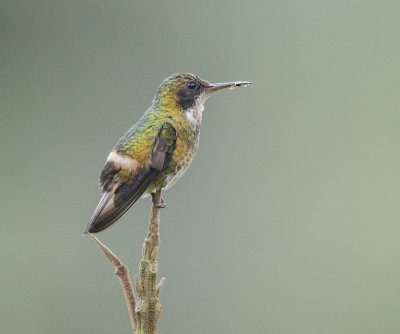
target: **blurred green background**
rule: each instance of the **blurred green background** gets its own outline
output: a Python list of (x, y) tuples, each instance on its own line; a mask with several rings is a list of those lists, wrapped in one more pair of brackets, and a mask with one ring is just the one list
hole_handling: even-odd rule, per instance
[[(90, 239), (81, 234), (99, 199), (98, 174), (117, 139), (145, 112), (160, 82), (173, 72), (193, 72), (210, 81), (252, 80), (252, 87), (217, 93), (206, 103), (199, 151), (189, 171), (173, 190), (166, 193), (167, 209), (162, 211), (159, 274), (168, 278), (160, 297), (163, 307), (159, 325), (159, 333), (352, 333), (400, 333), (399, 253), (399, 169), (400, 5), (398, 1), (220, 1), (94, 1), (70, 0), (0, 1), (0, 143), (1, 160), (0, 221), (1, 272), (0, 308), (2, 333), (130, 333), (130, 325), (121, 288), (111, 266)], [(142, 200), (117, 224), (98, 236), (136, 273), (149, 214), (151, 200)]]

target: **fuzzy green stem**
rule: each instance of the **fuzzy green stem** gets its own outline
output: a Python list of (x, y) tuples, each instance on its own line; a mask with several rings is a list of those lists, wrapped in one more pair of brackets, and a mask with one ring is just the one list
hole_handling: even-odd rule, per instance
[[(158, 247), (160, 242), (158, 229), (160, 220), (159, 221), (160, 209), (153, 205), (151, 212), (149, 223), (149, 231), (145, 240), (142, 253), (143, 255), (140, 265), (140, 284), (141, 295), (136, 308), (136, 316), (138, 323), (137, 333), (152, 334), (157, 334), (157, 324), (161, 309), (161, 305), (158, 298), (158, 293), (163, 283), (157, 284), (158, 262), (157, 264)], [(161, 203), (161, 192), (160, 190), (156, 192), (155, 201), (157, 203)], [(164, 283), (165, 279), (161, 279)]]
[(93, 238), (97, 244), (106, 256), (114, 266), (115, 270), (115, 273), (120, 279), (121, 284), (125, 297), (130, 318), (132, 327), (133, 334), (137, 332), (137, 323), (135, 311), (136, 307), (136, 299), (134, 294), (132, 285), (129, 274), (129, 270), (127, 266), (123, 264), (121, 260), (106, 246), (96, 237), (92, 235)]
[[(149, 231), (144, 243), (142, 251), (142, 258), (139, 271), (140, 275), (135, 277), (135, 283), (138, 299), (136, 300), (129, 274), (129, 270), (110, 249), (103, 244), (99, 239), (92, 235), (93, 238), (109, 260), (114, 266), (116, 275), (120, 278), (121, 284), (124, 292), (131, 321), (133, 334), (156, 334), (158, 320), (161, 310), (161, 305), (158, 298), (159, 293), (166, 280), (163, 277), (157, 285), (157, 281), (158, 263), (157, 264), (158, 247), (160, 242), (158, 229), (159, 223), (160, 209), (153, 204), (149, 222)], [(155, 203), (161, 203), (161, 190), (157, 190), (155, 198)]]

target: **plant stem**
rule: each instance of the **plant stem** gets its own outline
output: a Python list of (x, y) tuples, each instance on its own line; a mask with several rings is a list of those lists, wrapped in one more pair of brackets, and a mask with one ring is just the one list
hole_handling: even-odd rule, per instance
[[(92, 236), (102, 251), (114, 266), (116, 275), (120, 278), (126, 301), (130, 317), (133, 333), (138, 334), (156, 334), (158, 320), (161, 310), (161, 305), (158, 298), (159, 293), (166, 280), (163, 277), (157, 285), (157, 279), (158, 265), (157, 261), (158, 249), (160, 241), (159, 237), (160, 209), (153, 204), (149, 222), (149, 231), (143, 245), (142, 252), (142, 258), (139, 270), (140, 274), (140, 278), (135, 275), (135, 285), (138, 298), (137, 303), (129, 275), (128, 267), (122, 263), (116, 255), (97, 238), (93, 234)], [(161, 190), (157, 190), (155, 197), (155, 203), (161, 203)]]
[[(148, 334), (157, 332), (157, 324), (161, 309), (161, 305), (158, 298), (159, 288), (157, 286), (157, 278), (158, 266), (157, 259), (159, 243), (159, 221), (160, 209), (153, 205), (152, 208), (149, 223), (149, 230), (143, 246), (143, 256), (140, 265), (140, 291), (137, 309), (138, 329), (143, 331), (141, 332)], [(156, 203), (161, 203), (161, 190), (156, 193), (155, 199)]]
[(135, 311), (136, 301), (132, 285), (129, 274), (129, 270), (127, 266), (120, 261), (118, 257), (107, 247), (96, 237), (93, 234), (92, 237), (106, 256), (114, 266), (115, 270), (115, 273), (120, 279), (121, 284), (125, 297), (130, 318), (131, 322), (132, 328), (133, 333), (136, 333), (137, 328), (137, 324)]

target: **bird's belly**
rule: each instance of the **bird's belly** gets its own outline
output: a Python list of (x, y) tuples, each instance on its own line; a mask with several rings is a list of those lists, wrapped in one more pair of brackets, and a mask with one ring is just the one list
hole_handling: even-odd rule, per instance
[(147, 189), (145, 193), (150, 193), (155, 191), (161, 188), (164, 190), (171, 188), (183, 175), (186, 171), (190, 165), (198, 147), (199, 141), (199, 134), (197, 133), (194, 139), (190, 141), (182, 140), (178, 137), (173, 155), (168, 167), (166, 167)]
[(175, 164), (168, 169), (163, 172), (152, 182), (143, 195), (143, 197), (147, 197), (150, 193), (154, 192), (158, 189), (162, 188), (164, 190), (171, 188), (183, 175), (186, 171), (190, 165), (193, 159), (195, 151), (191, 152), (193, 153), (188, 154), (180, 160), (178, 164)]
[(189, 150), (188, 151), (185, 155), (184, 153), (180, 158), (176, 160), (174, 168), (166, 175), (165, 181), (163, 187), (163, 189), (168, 189), (174, 185), (183, 175), (186, 171), (190, 165), (193, 159), (196, 150), (194, 148)]

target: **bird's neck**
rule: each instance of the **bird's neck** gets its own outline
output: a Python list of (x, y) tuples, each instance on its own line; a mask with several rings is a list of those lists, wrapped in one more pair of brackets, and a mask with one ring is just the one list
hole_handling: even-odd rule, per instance
[(192, 106), (191, 107), (186, 109), (182, 114), (182, 118), (187, 121), (188, 125), (194, 130), (200, 126), (202, 119), (202, 114), (204, 109), (204, 105), (201, 103), (197, 103)]
[(202, 115), (204, 108), (204, 102), (199, 99), (190, 107), (185, 109), (178, 105), (175, 99), (165, 96), (157, 100), (156, 100), (154, 105), (155, 109), (172, 116), (176, 120), (180, 119), (184, 121), (189, 128), (194, 131), (197, 131), (201, 123), (202, 119)]

